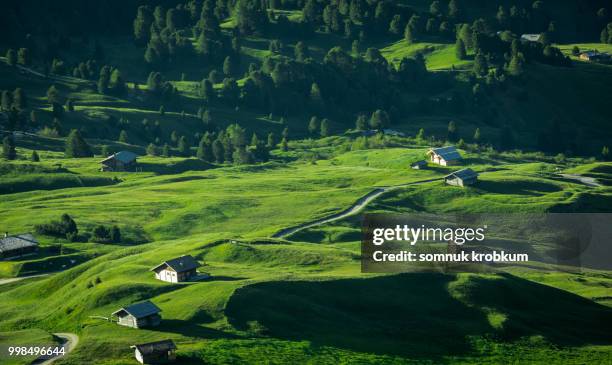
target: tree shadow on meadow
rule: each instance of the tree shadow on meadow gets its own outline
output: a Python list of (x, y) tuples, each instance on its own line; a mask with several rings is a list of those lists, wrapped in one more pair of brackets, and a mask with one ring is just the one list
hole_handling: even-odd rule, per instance
[[(571, 293), (511, 276), (499, 276), (498, 280), (476, 279), (467, 294), (467, 300), (457, 300), (449, 293), (448, 285), (456, 279), (454, 275), (418, 273), (365, 279), (349, 279), (314, 282), (272, 282), (260, 283), (238, 289), (227, 304), (225, 313), (232, 325), (241, 330), (247, 330), (255, 321), (270, 336), (294, 341), (308, 340), (314, 345), (339, 347), (356, 351), (443, 361), (443, 357), (464, 355), (473, 352), (468, 337), (494, 335), (508, 341), (531, 335), (541, 335), (555, 344), (573, 346), (592, 344), (612, 344), (612, 337), (606, 331), (612, 324), (612, 310)], [(483, 307), (492, 308), (507, 316), (502, 329), (493, 329), (488, 320)]]
[(315, 282), (302, 281), (294, 282), (269, 282), (256, 284), (238, 289), (227, 304), (225, 313), (232, 325), (241, 330), (247, 330), (254, 321), (263, 327), (270, 336), (292, 340), (307, 340), (316, 345), (346, 348), (362, 352), (418, 357), (430, 357), (465, 353), (471, 349), (465, 337), (486, 332), (490, 327), (484, 315), (478, 310), (469, 307), (451, 297), (447, 289), (448, 284), (454, 280), (455, 276), (439, 274), (412, 274), (368, 279), (349, 279)]
[(557, 192), (562, 190), (561, 188), (553, 184), (544, 182), (528, 180), (507, 180), (501, 181), (483, 180), (479, 180), (476, 186), (478, 189), (488, 193), (503, 194), (529, 195), (534, 196), (540, 196), (549, 193)]

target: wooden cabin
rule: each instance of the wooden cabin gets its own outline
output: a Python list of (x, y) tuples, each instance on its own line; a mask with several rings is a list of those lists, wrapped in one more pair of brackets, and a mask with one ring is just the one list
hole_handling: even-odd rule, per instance
[(409, 166), (413, 169), (420, 170), (418, 169), (423, 169), (427, 167), (427, 163), (425, 160), (422, 160), (414, 162)]
[(157, 326), (161, 323), (160, 309), (150, 301), (143, 301), (145, 302), (136, 303), (118, 310), (111, 314), (118, 318), (117, 324), (135, 328), (152, 327)]
[(457, 150), (455, 146), (446, 146), (448, 147), (434, 148), (430, 149), (427, 154), (430, 158), (431, 162), (440, 165), (444, 166), (455, 165), (459, 163), (462, 159), (462, 157)]
[(121, 151), (111, 155), (105, 159), (100, 162), (102, 164), (101, 171), (133, 171), (136, 169), (137, 161), (137, 155), (129, 151)]
[(20, 234), (16, 235), (9, 235), (7, 231), (0, 240), (0, 258), (9, 258), (22, 256), (35, 253), (38, 249), (39, 245), (38, 241), (34, 237), (31, 233)]
[(151, 269), (155, 274), (156, 279), (172, 283), (182, 282), (187, 281), (196, 276), (197, 276), (197, 268), (201, 265), (190, 255), (183, 256), (166, 261)]
[(135, 351), (135, 359), (142, 364), (163, 364), (175, 362), (176, 358), (176, 346), (172, 340), (168, 339), (166, 340), (134, 345), (130, 347)]
[(469, 168), (467, 168), (452, 173), (444, 177), (445, 184), (457, 186), (461, 186), (461, 187), (475, 184), (477, 181), (478, 174)]

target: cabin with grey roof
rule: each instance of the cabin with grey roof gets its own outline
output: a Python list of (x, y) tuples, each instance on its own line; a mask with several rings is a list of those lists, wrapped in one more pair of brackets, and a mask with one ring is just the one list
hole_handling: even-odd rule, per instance
[(106, 158), (100, 162), (102, 164), (101, 171), (134, 171), (136, 168), (138, 155), (132, 152), (128, 151), (121, 151), (111, 155)]
[(112, 313), (112, 316), (116, 316), (118, 318), (117, 323), (120, 325), (136, 328), (151, 327), (157, 326), (161, 323), (160, 309), (156, 305), (149, 301), (145, 301), (129, 305), (131, 306), (124, 307)]
[(438, 164), (444, 166), (455, 165), (459, 163), (462, 159), (462, 157), (458, 151), (455, 146), (445, 146), (447, 147), (434, 148), (430, 149), (427, 154), (430, 158), (432, 163)]
[(197, 275), (197, 268), (201, 265), (190, 255), (187, 255), (169, 260), (162, 263), (151, 269), (155, 274), (156, 279), (168, 282), (175, 283), (181, 282), (189, 280)]
[(31, 233), (20, 234), (16, 235), (9, 235), (7, 231), (0, 240), (0, 258), (8, 258), (17, 257), (25, 255), (35, 253), (38, 249), (39, 244), (38, 242)]
[(161, 364), (173, 362), (176, 360), (176, 346), (172, 340), (166, 338), (166, 340), (134, 345), (130, 347), (135, 350), (135, 359), (142, 364)]
[(470, 168), (466, 168), (452, 173), (444, 177), (445, 184), (457, 186), (461, 186), (461, 187), (475, 184), (477, 182), (478, 174)]

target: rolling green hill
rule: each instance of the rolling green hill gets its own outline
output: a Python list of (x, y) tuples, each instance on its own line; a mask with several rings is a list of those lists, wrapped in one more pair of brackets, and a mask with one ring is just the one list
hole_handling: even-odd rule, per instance
[[(150, 2), (112, 0), (97, 4), (59, 3), (53, 6), (30, 0), (8, 2), (0, 12), (0, 128), (0, 228), (9, 233), (33, 232), (41, 244), (38, 253), (0, 261), (0, 346), (58, 342), (53, 333), (66, 332), (80, 336), (78, 346), (56, 364), (133, 365), (133, 344), (172, 338), (181, 364), (603, 364), (612, 361), (612, 271), (570, 267), (538, 262), (505, 265), (497, 274), (441, 273), (368, 274), (361, 271), (361, 220), (366, 213), (610, 213), (612, 204), (611, 117), (612, 65), (580, 61), (573, 49), (611, 51), (610, 43), (595, 43), (611, 21), (607, 1), (420, 1), (282, 1), (226, 0)], [(156, 280), (150, 269), (163, 261), (191, 254), (211, 278), (174, 284)], [(118, 308), (149, 299), (163, 311), (160, 327), (139, 330), (116, 325), (109, 317)], [(424, 159), (429, 148), (455, 144), (464, 158), (459, 167), (428, 164), (425, 170), (412, 170), (409, 164)], [(120, 150), (138, 154), (137, 167), (128, 171), (101, 171), (101, 160)], [(477, 185), (461, 188), (444, 184), (443, 177), (466, 166), (480, 174)], [(520, 41), (524, 33), (543, 34), (539, 42)], [(79, 232), (67, 231), (63, 214), (74, 220)], [(8, 364), (30, 364), (33, 358), (8, 358)], [(458, 58), (456, 38), (466, 46), (465, 57)], [(103, 236), (111, 228), (121, 237)]]

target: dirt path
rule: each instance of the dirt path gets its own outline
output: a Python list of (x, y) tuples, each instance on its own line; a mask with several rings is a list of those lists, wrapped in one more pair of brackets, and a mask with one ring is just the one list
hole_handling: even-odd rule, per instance
[(79, 339), (78, 335), (71, 333), (54, 333), (54, 335), (64, 340), (61, 346), (65, 349), (65, 354), (52, 357), (47, 359), (45, 358), (39, 358), (35, 360), (30, 364), (35, 365), (49, 365), (58, 359), (68, 354), (78, 345)]
[(31, 278), (34, 278), (47, 276), (51, 274), (52, 273), (43, 273), (45, 274), (40, 274), (27, 276), (17, 277), (12, 278), (0, 279), (0, 285), (6, 284)]
[(378, 197), (385, 193), (405, 186), (421, 184), (441, 180), (444, 178), (434, 178), (432, 179), (422, 180), (404, 184), (377, 188), (360, 198), (350, 207), (338, 213), (333, 214), (329, 216), (281, 230), (272, 235), (273, 238), (282, 238), (290, 235), (305, 229), (343, 219), (357, 213)]
[(585, 185), (592, 187), (598, 187), (603, 186), (594, 178), (580, 175), (576, 174), (558, 174), (561, 176), (567, 179), (575, 180), (580, 182), (584, 184)]

